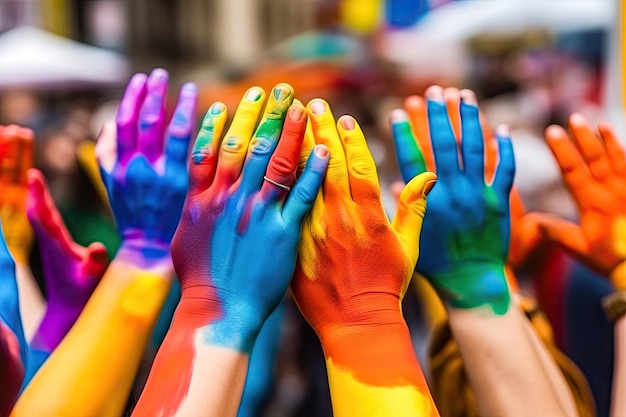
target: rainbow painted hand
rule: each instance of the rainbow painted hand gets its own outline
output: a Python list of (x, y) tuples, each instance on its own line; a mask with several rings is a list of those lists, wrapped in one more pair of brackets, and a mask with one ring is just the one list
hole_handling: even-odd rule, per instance
[(227, 115), (223, 103), (214, 103), (205, 116), (192, 153), (189, 190), (182, 217), (172, 245), (172, 254), (175, 268), (181, 283), (182, 294), (180, 311), (190, 302), (197, 306), (192, 315), (199, 320), (198, 327), (206, 326), (203, 342), (249, 353), (257, 334), (266, 318), (276, 307), (284, 295), (293, 274), (302, 219), (309, 210), (318, 191), (328, 163), (328, 150), (321, 145), (311, 152), (306, 168), (296, 183), (295, 176), (307, 117), (302, 104), (294, 100), (293, 88), (285, 84), (279, 84), (272, 91), (264, 112), (265, 92), (257, 86), (249, 89), (240, 103), (229, 130), (220, 141)]
[[(444, 301), (455, 308), (472, 308), (487, 304), (499, 315), (507, 310), (510, 298), (504, 274), (504, 266), (509, 245), (510, 225), (509, 195), (513, 183), (515, 164), (512, 146), (507, 132), (498, 133), (499, 163), (495, 171), (493, 180), (489, 185), (485, 178), (485, 147), (475, 95), (469, 90), (462, 91), (460, 107), (461, 166), (459, 162), (459, 151), (441, 87), (436, 86), (427, 89), (428, 134), (431, 140), (434, 159), (439, 179), (429, 198), (429, 208), (423, 226), (419, 261), (416, 269), (429, 279)], [(425, 158), (413, 134), (405, 112), (396, 110), (391, 117), (398, 160), (404, 179), (409, 180), (426, 169)]]
[(560, 126), (550, 126), (545, 133), (547, 142), (561, 170), (563, 180), (578, 208), (580, 215), (580, 224), (578, 225), (549, 214), (533, 214), (533, 218), (549, 240), (557, 244), (594, 270), (609, 277), (616, 289), (626, 290), (626, 209), (626, 157), (623, 149), (609, 125), (603, 122), (597, 127), (602, 141), (594, 133), (588, 122), (579, 114), (573, 114), (569, 120), (570, 137)]
[(171, 241), (179, 220), (188, 184), (187, 163), (188, 147), (195, 120), (195, 112), (197, 100), (197, 87), (193, 84), (185, 84), (181, 90), (178, 103), (170, 124), (166, 128), (165, 103), (169, 74), (163, 69), (155, 69), (150, 76), (136, 74), (129, 83), (118, 110), (116, 121), (117, 127), (115, 136), (105, 131), (100, 136), (96, 150), (102, 176), (122, 241), (119, 256), (128, 252), (134, 262), (139, 262), (146, 267), (169, 258)]
[(25, 338), (20, 313), (18, 291), (15, 270), (15, 263), (12, 258), (1, 230), (0, 231), (0, 364), (0, 378), (2, 385), (0, 392), (0, 415), (7, 416), (15, 403), (23, 381), (27, 360), (27, 351), (28, 347)]
[(43, 176), (36, 168), (28, 171), (28, 185), (27, 214), (38, 239), (42, 261), (47, 299), (47, 308), (43, 319), (30, 344), (31, 355), (28, 363), (27, 382), (31, 378), (65, 336), (80, 314), (107, 267), (107, 251), (101, 243), (93, 243), (86, 248), (79, 245), (73, 241), (63, 222), (49, 193)]
[(2, 169), (0, 173), (0, 185), (3, 191), (0, 196), (0, 217), (3, 223), (4, 232), (6, 241), (15, 260), (22, 264), (27, 264), (33, 238), (33, 231), (26, 216), (27, 172), (32, 165), (33, 157), (33, 134), (32, 130), (13, 125), (8, 126), (0, 126), (0, 165)]
[[(374, 386), (394, 386), (401, 380), (408, 385), (425, 386), (409, 341), (405, 350), (404, 341), (408, 333), (400, 307), (418, 257), (419, 232), (426, 207), (426, 195), (436, 181), (436, 176), (430, 172), (420, 175), (408, 184), (401, 196), (397, 214), (391, 225), (382, 206), (376, 167), (361, 129), (352, 117), (344, 116), (336, 122), (327, 103), (319, 98), (308, 104), (310, 127), (303, 147), (305, 151), (318, 144), (326, 145), (330, 149), (331, 158), (321, 193), (317, 197), (310, 216), (304, 221), (296, 271), (291, 287), (298, 306), (321, 340), (327, 360), (356, 374), (359, 381)], [(365, 350), (371, 338), (390, 337), (390, 333), (398, 343), (393, 347), (395, 358), (384, 361), (385, 371), (380, 373), (379, 365), (372, 358), (391, 354), (387, 350), (377, 348), (359, 355), (353, 346), (362, 344)], [(333, 403), (335, 415), (343, 415), (337, 408), (339, 404)]]

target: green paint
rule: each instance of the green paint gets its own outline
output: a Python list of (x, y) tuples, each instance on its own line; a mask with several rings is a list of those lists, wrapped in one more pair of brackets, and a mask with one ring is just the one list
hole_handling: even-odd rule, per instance
[(403, 178), (412, 178), (419, 174), (427, 171), (424, 157), (413, 134), (411, 126), (408, 121), (397, 122), (392, 124), (393, 135), (397, 152), (398, 161), (402, 172)]
[[(447, 260), (449, 272), (432, 274), (431, 280), (442, 298), (452, 307), (467, 309), (486, 305), (490, 307), (495, 314), (501, 315), (506, 313), (510, 304), (510, 294), (505, 276), (504, 267), (508, 246), (509, 227), (508, 214), (503, 222), (503, 216), (498, 209), (499, 205), (498, 197), (492, 187), (485, 186), (483, 199), (485, 203), (485, 218), (478, 222), (477, 227), (468, 228), (468, 223), (476, 223), (469, 221), (461, 221), (454, 228), (454, 232), (447, 240)], [(472, 214), (464, 213), (465, 220)]]
[[(195, 164), (200, 163), (209, 152), (215, 136), (215, 117), (220, 114), (225, 108), (223, 104), (219, 103), (214, 103), (204, 116), (202, 123), (192, 150), (192, 158)], [(221, 111), (215, 113), (220, 107)]]

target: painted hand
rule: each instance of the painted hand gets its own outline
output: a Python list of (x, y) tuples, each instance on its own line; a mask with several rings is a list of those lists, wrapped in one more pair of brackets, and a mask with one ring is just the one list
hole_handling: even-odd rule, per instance
[(26, 216), (27, 172), (32, 165), (33, 155), (33, 134), (32, 130), (13, 125), (8, 126), (0, 126), (0, 165), (2, 169), (0, 176), (0, 184), (3, 190), (0, 197), (0, 216), (2, 220), (6, 241), (15, 260), (22, 264), (27, 264), (29, 252), (33, 241), (33, 232)]
[(320, 145), (310, 155), (306, 170), (296, 183), (295, 177), (306, 121), (305, 108), (298, 102), (293, 102), (293, 89), (285, 84), (279, 84), (273, 90), (263, 113), (264, 91), (257, 87), (250, 88), (240, 103), (230, 128), (220, 142), (220, 138), (226, 119), (225, 105), (216, 102), (207, 112), (193, 150), (190, 171), (190, 186), (181, 221), (173, 242), (172, 252), (175, 268), (181, 283), (183, 303), (191, 299), (203, 299), (205, 325), (212, 322), (210, 333), (205, 335), (205, 343), (220, 345), (249, 353), (256, 334), (267, 317), (276, 307), (286, 291), (294, 270), (301, 221), (310, 208), (320, 186), (328, 162), (327, 149)]
[[(327, 357), (357, 373), (359, 380), (378, 386), (396, 384), (387, 378), (401, 375), (410, 384), (422, 385), (421, 376), (408, 366), (403, 370), (377, 375), (372, 364), (356, 363), (357, 359), (342, 356), (340, 340), (348, 334), (357, 333), (374, 337), (386, 328), (407, 329), (400, 309), (401, 301), (407, 289), (418, 255), (419, 232), (426, 207), (426, 195), (436, 181), (436, 176), (430, 172), (420, 175), (408, 184), (401, 196), (397, 214), (391, 225), (383, 209), (375, 164), (367, 146), (363, 133), (353, 117), (344, 116), (336, 123), (327, 103), (319, 98), (308, 104), (310, 128), (306, 135), (304, 150), (318, 144), (325, 144), (330, 149), (331, 159), (321, 192), (317, 197), (310, 216), (306, 218), (303, 226), (297, 268), (291, 287), (298, 306), (321, 340)], [(396, 362), (391, 360), (385, 363), (391, 369)], [(407, 361), (416, 362), (409, 357)]]
[(0, 229), (0, 364), (0, 378), (3, 387), (0, 391), (0, 415), (7, 416), (15, 403), (25, 374), (25, 367), (27, 363), (27, 344), (25, 338), (20, 314), (18, 292), (15, 271), (15, 265)]
[(195, 122), (194, 118), (197, 99), (197, 87), (191, 83), (182, 86), (177, 107), (170, 123), (166, 129), (165, 104), (168, 76), (166, 71), (157, 68), (149, 77), (139, 73), (131, 79), (118, 109), (116, 136), (104, 132), (100, 137), (96, 150), (102, 176), (122, 241), (122, 245), (118, 257), (127, 255), (146, 267), (165, 260), (169, 261), (170, 243), (180, 218), (188, 181), (187, 166), (188, 145)]
[[(410, 96), (404, 100), (404, 109), (408, 115), (410, 125), (402, 123), (395, 125), (394, 134), (405, 136), (409, 141), (410, 129), (414, 132), (414, 137), (421, 152), (423, 159), (412, 159), (410, 155), (402, 155), (402, 164), (401, 169), (404, 181), (409, 181), (414, 174), (427, 170), (435, 173), (435, 162), (429, 132), (426, 101), (422, 97), (416, 96)], [(513, 187), (510, 194), (510, 213), (511, 229), (510, 244), (507, 259), (507, 265), (514, 267), (520, 266), (541, 242), (542, 236), (535, 222), (525, 216), (526, 212), (522, 201), (515, 187)], [(490, 183), (493, 179), (498, 159), (498, 143), (483, 115), (479, 113), (485, 151), (485, 180)], [(447, 111), (457, 144), (460, 144), (461, 136), (460, 91), (455, 88), (446, 88), (443, 93)], [(510, 279), (509, 284), (516, 285), (515, 279)]]
[(86, 248), (79, 245), (73, 241), (62, 220), (48, 191), (44, 177), (37, 169), (31, 169), (28, 173), (27, 215), (34, 229), (39, 243), (48, 304), (44, 318), (30, 345), (30, 349), (50, 353), (55, 349), (74, 323), (97, 285), (105, 270), (107, 263), (107, 251), (101, 243), (93, 243)]
[[(444, 99), (443, 89), (436, 86), (427, 90), (428, 137), (430, 138), (439, 180), (429, 199), (429, 207), (423, 227), (417, 270), (430, 280), (444, 301), (456, 308), (472, 308), (487, 304), (496, 312), (503, 313), (508, 308), (510, 297), (504, 274), (504, 265), (509, 246), (510, 222), (509, 194), (512, 186), (515, 168), (512, 146), (507, 132), (497, 135), (500, 162), (494, 170), (493, 179), (489, 184), (486, 179), (485, 145), (475, 95), (467, 89), (463, 91), (459, 110), (451, 113), (459, 115), (461, 145), (461, 167), (455, 132)], [(397, 154), (403, 177), (408, 180), (426, 169), (426, 159), (412, 133), (406, 114), (400, 110), (391, 115)]]
[(598, 129), (602, 141), (596, 136), (588, 122), (579, 114), (573, 114), (569, 120), (570, 136), (560, 126), (550, 126), (545, 133), (547, 142), (561, 170), (564, 183), (570, 192), (579, 210), (581, 223), (578, 225), (552, 215), (538, 214), (533, 216), (548, 239), (557, 244), (594, 270), (609, 277), (617, 289), (626, 290), (626, 199), (626, 157), (623, 149), (609, 125), (605, 123), (599, 124)]

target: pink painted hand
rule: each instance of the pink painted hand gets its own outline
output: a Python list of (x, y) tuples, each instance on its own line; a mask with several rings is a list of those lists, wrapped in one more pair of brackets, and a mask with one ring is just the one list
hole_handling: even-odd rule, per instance
[(79, 245), (73, 241), (48, 191), (44, 177), (37, 169), (31, 169), (28, 173), (27, 215), (36, 234), (40, 247), (47, 298), (47, 308), (43, 320), (30, 344), (30, 352), (26, 380), (28, 382), (51, 353), (63, 339), (78, 317), (105, 271), (107, 264), (107, 253), (105, 247), (99, 242), (93, 243), (86, 248)]

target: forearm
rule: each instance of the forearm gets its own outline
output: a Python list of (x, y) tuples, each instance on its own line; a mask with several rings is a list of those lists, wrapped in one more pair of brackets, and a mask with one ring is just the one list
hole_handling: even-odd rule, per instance
[(20, 309), (25, 336), (27, 340), (31, 340), (41, 322), (46, 310), (46, 303), (42, 294), (36, 282), (28, 265), (16, 259), (16, 276), (18, 285)]
[(229, 348), (218, 346), (209, 342), (211, 332), (215, 330), (210, 323), (216, 319), (218, 315), (207, 312), (205, 299), (188, 299), (183, 296), (174, 316), (170, 329), (157, 355), (144, 390), (133, 412), (134, 417), (169, 416), (201, 417), (214, 416), (235, 416), (238, 408), (245, 380), (249, 358), (248, 354)]
[(626, 387), (626, 316), (623, 315), (616, 320), (614, 325), (615, 347), (614, 369), (612, 390), (611, 405), (611, 417), (617, 417), (626, 415), (626, 398), (623, 394)]
[(408, 329), (403, 320), (389, 324), (366, 328), (346, 327), (336, 330), (332, 335), (322, 338), (327, 368), (334, 415), (338, 417), (353, 416), (435, 416), (439, 415), (414, 352)]
[(60, 343), (71, 328), (80, 314), (81, 309), (67, 310), (52, 309), (49, 304), (46, 312), (29, 346), (27, 369), (25, 379), (24, 386), (28, 385), (30, 381), (41, 366)]
[(480, 415), (485, 417), (526, 416), (577, 416), (574, 400), (566, 382), (556, 364), (522, 312), (512, 300), (506, 312), (499, 315), (494, 313), (491, 308), (486, 306), (469, 309), (448, 308), (450, 324), (462, 356), (464, 367), (467, 372), (475, 393)]
[(12, 415), (17, 416), (51, 415), (78, 416), (86, 415), (119, 416), (122, 412), (138, 366), (150, 333), (170, 287), (172, 274), (171, 267), (148, 270), (136, 268), (135, 264), (119, 259), (119, 254), (107, 270), (102, 280), (75, 324), (54, 352), (38, 372), (20, 398)]

